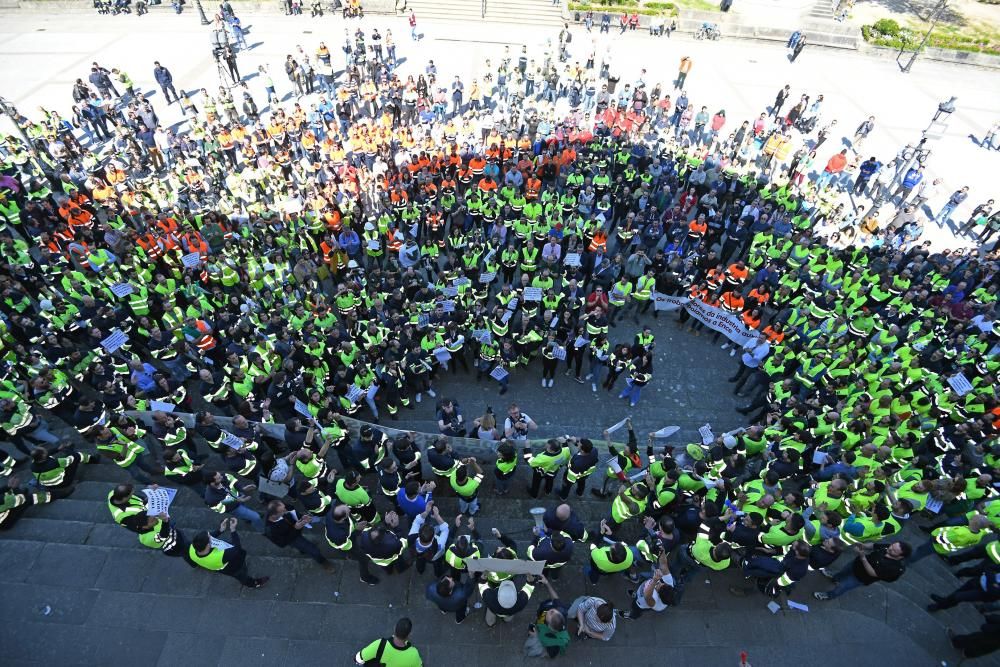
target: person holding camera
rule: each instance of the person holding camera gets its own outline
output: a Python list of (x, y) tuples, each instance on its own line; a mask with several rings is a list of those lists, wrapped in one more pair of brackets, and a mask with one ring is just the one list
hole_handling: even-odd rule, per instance
[(527, 435), (529, 431), (533, 431), (537, 429), (537, 424), (526, 414), (521, 412), (517, 404), (513, 403), (508, 407), (508, 416), (505, 420), (504, 427), (504, 434), (506, 438), (516, 441), (527, 441)]
[(454, 437), (465, 437), (467, 432), (464, 423), (464, 419), (460, 411), (458, 403), (452, 399), (445, 399), (440, 402), (436, 415), (439, 429), (443, 435)]

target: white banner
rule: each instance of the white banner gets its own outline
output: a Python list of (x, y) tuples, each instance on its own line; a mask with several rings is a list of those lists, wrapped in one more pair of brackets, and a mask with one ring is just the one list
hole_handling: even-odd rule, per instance
[(758, 334), (745, 325), (738, 314), (725, 311), (720, 308), (709, 305), (700, 300), (695, 300), (685, 297), (677, 297), (654, 293), (654, 306), (656, 310), (664, 311), (675, 310), (683, 306), (692, 317), (700, 321), (710, 328), (723, 334), (731, 341), (742, 347), (755, 340)]

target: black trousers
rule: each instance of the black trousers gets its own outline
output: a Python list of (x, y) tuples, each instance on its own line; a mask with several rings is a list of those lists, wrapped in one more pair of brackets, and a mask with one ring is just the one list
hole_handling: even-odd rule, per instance
[(545, 493), (548, 494), (552, 491), (555, 479), (555, 475), (553, 473), (552, 475), (544, 473), (539, 468), (533, 468), (532, 479), (530, 489), (530, 494), (533, 498), (537, 498), (543, 478), (545, 482)]

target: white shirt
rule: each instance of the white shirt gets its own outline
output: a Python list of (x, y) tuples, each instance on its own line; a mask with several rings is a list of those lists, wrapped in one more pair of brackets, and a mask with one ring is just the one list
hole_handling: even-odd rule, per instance
[(743, 364), (750, 368), (758, 368), (763, 360), (767, 357), (770, 351), (770, 344), (767, 340), (759, 341), (749, 349), (745, 348), (742, 358)]
[[(507, 439), (518, 441), (525, 441), (528, 439), (527, 434), (527, 430), (523, 433), (513, 430), (512, 435)], [(504, 428), (505, 433), (509, 430), (513, 429), (513, 422), (509, 416), (505, 419)], [(530, 417), (526, 413), (520, 412), (521, 417), (525, 423), (530, 424), (532, 421)]]
[[(635, 595), (637, 606), (641, 609), (650, 609), (657, 612), (665, 610), (668, 606), (660, 600), (658, 596), (653, 595), (654, 604), (652, 607), (647, 604), (644, 596), (653, 584), (653, 579), (649, 579), (643, 584), (637, 588)], [(670, 573), (661, 578), (663, 582), (670, 586), (674, 586), (674, 579)]]

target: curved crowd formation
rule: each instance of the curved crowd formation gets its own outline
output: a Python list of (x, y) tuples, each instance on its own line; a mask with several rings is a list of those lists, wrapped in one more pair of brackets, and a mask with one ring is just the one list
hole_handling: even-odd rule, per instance
[[(835, 577), (826, 600), (857, 586), (898, 579), (907, 563), (929, 555), (982, 562), (961, 572), (971, 583), (933, 602), (932, 609), (998, 598), (998, 465), (997, 252), (935, 252), (919, 242), (920, 224), (907, 201), (921, 180), (919, 164), (836, 150), (822, 168), (815, 160), (832, 126), (820, 119), (822, 98), (803, 97), (786, 112), (787, 86), (768, 109), (731, 132), (724, 113), (690, 101), (682, 88), (691, 59), (670, 94), (643, 75), (619, 89), (592, 54), (586, 66), (510, 53), (480, 81), (439, 81), (433, 62), (418, 77), (397, 77), (395, 47), (360, 31), (344, 45), (346, 69), (335, 74), (329, 48), (288, 56), (284, 70), (299, 101), (281, 105), (265, 69), (269, 106), (259, 112), (246, 83), (192, 100), (158, 62), (155, 80), (190, 115), (188, 132), (167, 131), (124, 72), (94, 64), (87, 82), (77, 81), (72, 122), (53, 112), (22, 124), (30, 143), (7, 136), (0, 184), (3, 375), (0, 423), (22, 457), (0, 450), (5, 487), (0, 526), (10, 527), (26, 508), (69, 495), (83, 465), (117, 464), (141, 485), (188, 486), (224, 518), (218, 531), (182, 532), (166, 512), (150, 515), (151, 498), (129, 483), (108, 490), (111, 518), (149, 547), (259, 588), (268, 578), (250, 576), (236, 520), (331, 567), (328, 552), (355, 560), (366, 584), (411, 566), (434, 569), (426, 596), (462, 623), (474, 603), (485, 607), (488, 625), (525, 610), (537, 584), (547, 589), (525, 648), (529, 654), (559, 656), (575, 631), (608, 641), (618, 620), (678, 605), (694, 572), (739, 568), (760, 591), (781, 601), (812, 571)], [(532, 375), (547, 389), (571, 380), (636, 404), (654, 372), (653, 317), (668, 317), (697, 334), (707, 328), (685, 309), (666, 314), (654, 305), (658, 294), (696, 299), (736, 315), (757, 338), (742, 348), (714, 335), (734, 356), (734, 392), (746, 395), (747, 428), (680, 448), (637, 437), (630, 422), (624, 448), (577, 436), (528, 445), (534, 422), (516, 406), (466, 423), (455, 400), (439, 402), (440, 439), (423, 449), (408, 435), (388, 438), (376, 425), (429, 397), (442, 373), (461, 374), (506, 393), (511, 374)], [(474, 524), (482, 494), (508, 494), (513, 477), (531, 475), (530, 495), (582, 495), (588, 487), (609, 501), (607, 518), (588, 527), (566, 503), (550, 508), (529, 546), (494, 531), (499, 547), (487, 553)], [(631, 583), (629, 609), (589, 595), (564, 605), (551, 583), (579, 549), (590, 581), (625, 576)], [(358, 663), (391, 653), (399, 665), (420, 663), (405, 618), (392, 636), (360, 651)], [(544, 560), (544, 577), (468, 572), (468, 558)], [(884, 226), (842, 197), (848, 190), (865, 199), (885, 195), (899, 212)], [(448, 438), (468, 435), (493, 444), (497, 457), (462, 458), (452, 451)], [(909, 518), (935, 516), (928, 541), (914, 546), (898, 537)], [(955, 639), (968, 656), (996, 647), (988, 634)], [(967, 227), (996, 228), (992, 202), (976, 209)], [(48, 430), (52, 417), (73, 426), (81, 438), (63, 443)], [(456, 495), (461, 515), (444, 518), (432, 498)], [(324, 528), (324, 549), (302, 534), (309, 524)], [(827, 570), (848, 549), (858, 553), (836, 576)], [(354, 438), (344, 415), (368, 422)], [(855, 146), (875, 128), (870, 118), (859, 126)], [(284, 424), (283, 438), (257, 424)], [(188, 425), (170, 412), (196, 414)], [(152, 413), (149, 427), (133, 411)]]

